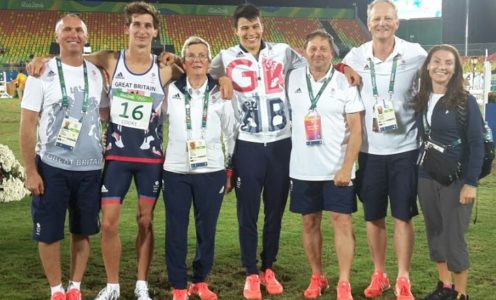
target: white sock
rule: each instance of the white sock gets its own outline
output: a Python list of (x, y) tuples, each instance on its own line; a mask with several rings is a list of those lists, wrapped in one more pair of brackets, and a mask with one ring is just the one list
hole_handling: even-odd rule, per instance
[(147, 281), (143, 280), (137, 280), (136, 283), (136, 289), (148, 289)]
[(107, 283), (107, 289), (110, 290), (115, 290), (119, 296), (120, 294), (120, 284), (118, 283)]
[(68, 291), (72, 289), (75, 289), (80, 290), (81, 282), (69, 281), (68, 287), (67, 290)]
[(62, 284), (57, 284), (59, 285), (49, 287), (51, 288), (51, 295), (53, 295), (58, 292), (61, 292), (65, 294), (65, 291)]

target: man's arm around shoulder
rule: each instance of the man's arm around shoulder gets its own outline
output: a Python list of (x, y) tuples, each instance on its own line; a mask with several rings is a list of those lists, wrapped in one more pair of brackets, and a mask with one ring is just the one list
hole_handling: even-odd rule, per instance
[(104, 51), (100, 51), (89, 54), (84, 56), (85, 59), (90, 62), (99, 67), (104, 69), (112, 79), (113, 75), (113, 74), (116, 67), (119, 53), (120, 52), (108, 50), (102, 50)]

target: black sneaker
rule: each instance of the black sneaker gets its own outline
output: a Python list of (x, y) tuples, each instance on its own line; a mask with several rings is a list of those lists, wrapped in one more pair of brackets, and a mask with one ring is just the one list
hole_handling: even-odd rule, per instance
[(422, 299), (425, 300), (449, 300), (456, 299), (457, 294), (453, 288), (448, 288), (444, 287), (444, 283), (442, 281), (438, 281), (436, 289)]

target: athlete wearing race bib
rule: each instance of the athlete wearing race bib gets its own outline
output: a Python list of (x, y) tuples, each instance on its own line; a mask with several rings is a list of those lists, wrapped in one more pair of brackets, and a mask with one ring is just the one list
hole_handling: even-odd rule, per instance
[(150, 59), (151, 63), (146, 71), (138, 74), (131, 71), (126, 64), (126, 56), (125, 51), (121, 49), (112, 81), (109, 95), (111, 100), (111, 121), (107, 130), (107, 142), (105, 156), (105, 160), (111, 160), (144, 163), (163, 163), (162, 135), (163, 119), (161, 112), (161, 107), (165, 94), (160, 81), (160, 70), (158, 64), (154, 63), (156, 59), (154, 55)]
[(137, 222), (139, 228), (136, 240), (137, 262), (137, 279), (134, 294), (137, 299), (150, 299), (147, 278), (152, 256), (154, 240), (152, 223), (155, 204), (161, 190), (162, 164), (164, 160), (162, 130), (163, 123), (161, 107), (165, 97), (163, 86), (172, 78), (172, 69), (168, 66), (159, 68), (155, 56), (151, 54), (152, 39), (158, 35), (159, 18), (157, 10), (151, 5), (143, 2), (131, 2), (125, 8), (127, 24), (125, 33), (129, 35), (129, 47), (117, 53), (111, 52), (100, 52), (87, 56), (98, 65), (104, 68), (112, 79), (109, 95), (111, 99), (111, 118), (107, 133), (104, 175), (102, 190), (102, 253), (107, 276), (107, 286), (101, 290), (96, 299), (100, 300), (113, 299), (120, 296), (119, 267), (121, 252), (121, 246), (119, 238), (119, 220), (121, 205), (133, 179), (136, 184), (138, 195)]

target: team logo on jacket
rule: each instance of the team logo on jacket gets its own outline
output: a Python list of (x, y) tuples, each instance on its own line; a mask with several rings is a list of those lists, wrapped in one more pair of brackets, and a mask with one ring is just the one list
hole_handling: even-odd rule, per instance
[(115, 78), (118, 79), (124, 79), (124, 77), (122, 73), (123, 72), (119, 72), (116, 76)]
[(56, 73), (51, 70), (47, 73), (47, 81), (51, 82), (55, 79)]
[(265, 59), (265, 57), (262, 61), (263, 66), (264, 76), (266, 80), (266, 93), (270, 94), (273, 93), (281, 92), (284, 90), (284, 86), (285, 82), (283, 72), (283, 66), (281, 63), (271, 59)]

